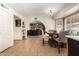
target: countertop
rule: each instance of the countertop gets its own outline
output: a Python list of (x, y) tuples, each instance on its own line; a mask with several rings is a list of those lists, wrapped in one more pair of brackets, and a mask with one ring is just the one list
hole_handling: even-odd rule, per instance
[(75, 35), (66, 35), (67, 38), (71, 38), (71, 39), (79, 41), (79, 36)]

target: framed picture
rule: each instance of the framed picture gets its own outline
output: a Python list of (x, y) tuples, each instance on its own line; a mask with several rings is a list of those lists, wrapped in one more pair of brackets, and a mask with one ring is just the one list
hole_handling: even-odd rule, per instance
[(15, 23), (16, 27), (21, 27), (21, 20), (15, 20)]
[(21, 27), (21, 19), (15, 15), (14, 14), (15, 24), (16, 27)]

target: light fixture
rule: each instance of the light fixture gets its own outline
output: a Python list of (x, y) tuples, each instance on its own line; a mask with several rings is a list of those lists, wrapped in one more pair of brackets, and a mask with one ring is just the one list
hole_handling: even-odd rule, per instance
[(56, 14), (57, 10), (57, 8), (49, 8), (45, 10), (45, 12), (48, 16), (52, 17)]

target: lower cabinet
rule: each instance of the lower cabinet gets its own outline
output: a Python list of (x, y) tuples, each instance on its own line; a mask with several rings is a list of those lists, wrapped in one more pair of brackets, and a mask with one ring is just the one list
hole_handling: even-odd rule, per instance
[(73, 40), (75, 39), (68, 38), (68, 55), (71, 56), (79, 56), (79, 41)]

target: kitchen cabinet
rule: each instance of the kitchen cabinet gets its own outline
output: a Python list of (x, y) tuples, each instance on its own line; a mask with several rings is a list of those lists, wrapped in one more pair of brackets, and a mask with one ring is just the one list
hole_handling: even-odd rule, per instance
[(70, 35), (65, 37), (69, 38), (68, 39), (68, 56), (79, 56), (79, 36), (76, 36)]

